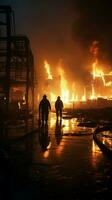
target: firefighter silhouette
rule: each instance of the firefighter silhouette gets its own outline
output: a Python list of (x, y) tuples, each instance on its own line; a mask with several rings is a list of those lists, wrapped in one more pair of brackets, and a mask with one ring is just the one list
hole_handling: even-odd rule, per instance
[(46, 123), (46, 125), (48, 121), (49, 111), (51, 111), (51, 105), (49, 101), (50, 100), (48, 100), (46, 95), (44, 95), (42, 100), (40, 101), (39, 106), (39, 120), (43, 122), (41, 123)]
[(57, 119), (58, 117), (62, 118), (63, 104), (62, 100), (61, 100), (60, 96), (58, 96), (56, 101), (55, 104), (56, 113)]

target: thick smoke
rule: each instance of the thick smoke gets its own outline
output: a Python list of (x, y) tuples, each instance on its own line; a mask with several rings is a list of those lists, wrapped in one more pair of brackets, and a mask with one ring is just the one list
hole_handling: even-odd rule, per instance
[(100, 45), (101, 53), (101, 57), (103, 61), (107, 61), (111, 63), (112, 59), (111, 53), (112, 41), (112, 28), (111, 26), (112, 22), (111, 1), (107, 0), (96, 0), (92, 1), (88, 0), (59, 0), (55, 1), (49, 0), (27, 0), (23, 1), (5, 0), (1, 0), (1, 4), (11, 5), (15, 12), (16, 32), (18, 34), (24, 34), (28, 36), (31, 42), (31, 45), (35, 60), (35, 68), (39, 77), (41, 76), (43, 63), (46, 58), (55, 71), (55, 67), (61, 58), (62, 59), (65, 72), (68, 77), (74, 81), (78, 81), (87, 84), (89, 79), (91, 69), (90, 66), (90, 59), (91, 57), (90, 48), (94, 40), (95, 41), (99, 41)]
[(112, 61), (111, 55), (112, 41), (112, 18), (111, 5), (111, 1), (109, 0), (101, 0), (97, 1), (97, 0), (92, 1), (86, 0), (87, 1), (79, 0), (74, 0), (72, 1), (73, 5), (73, 9), (75, 14), (74, 15), (73, 34), (74, 41), (76, 37), (82, 46), (86, 47), (87, 49), (94, 40), (100, 41), (100, 45), (102, 46), (102, 58), (105, 60), (110, 60), (111, 63)]

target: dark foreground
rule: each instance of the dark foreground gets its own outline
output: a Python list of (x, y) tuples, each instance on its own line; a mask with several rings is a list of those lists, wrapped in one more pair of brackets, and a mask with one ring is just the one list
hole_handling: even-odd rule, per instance
[[(60, 199), (96, 199), (108, 199), (110, 194), (112, 196), (112, 163), (110, 158), (103, 153), (96, 144), (93, 139), (93, 133), (96, 127), (79, 127), (78, 125), (79, 123), (78, 118), (66, 118), (61, 121), (63, 122), (56, 122), (55, 114), (52, 114), (48, 126), (42, 127), (39, 130), (39, 127), (34, 131), (26, 136), (22, 135), (22, 126), (21, 131), (16, 129), (8, 133), (8, 140), (1, 142), (1, 146), (0, 157), (1, 161), (0, 168), (0, 199), (22, 200), (47, 199), (53, 199), (51, 200)], [(18, 135), (18, 134), (21, 134), (20, 140)]]

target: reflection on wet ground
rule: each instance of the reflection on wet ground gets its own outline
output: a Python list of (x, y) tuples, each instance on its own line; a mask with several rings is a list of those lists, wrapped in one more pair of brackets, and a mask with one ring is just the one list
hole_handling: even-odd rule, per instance
[[(9, 184), (11, 188), (10, 191), (12, 191), (12, 199), (28, 199), (47, 198), (54, 200), (57, 199), (84, 199), (84, 197), (87, 199), (106, 199), (109, 194), (111, 195), (111, 191), (112, 169), (111, 162), (103, 155), (101, 151), (95, 143), (92, 136), (95, 128), (78, 126), (79, 122), (78, 118), (65, 118), (61, 120), (56, 121), (55, 113), (52, 113), (48, 125), (42, 125), (38, 126), (37, 120), (36, 118), (35, 125), (35, 130), (36, 130), (34, 134), (29, 134), (25, 137), (23, 137), (19, 140), (12, 140), (8, 143), (7, 148), (3, 149), (7, 156), (8, 165), (12, 166), (7, 175), (9, 178), (7, 185)], [(14, 136), (18, 134), (18, 131)], [(1, 171), (0, 174), (1, 177)]]
[(47, 151), (45, 150), (49, 149), (50, 143), (50, 137), (48, 131), (48, 125), (46, 124), (41, 124), (43, 125), (39, 126), (39, 142), (41, 146), (43, 151)]
[(62, 139), (63, 133), (63, 131), (62, 120), (56, 120), (55, 130), (55, 134), (57, 145), (59, 145)]

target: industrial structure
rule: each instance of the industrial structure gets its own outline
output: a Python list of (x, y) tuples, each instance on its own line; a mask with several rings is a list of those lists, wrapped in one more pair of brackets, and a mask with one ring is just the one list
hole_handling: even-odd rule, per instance
[(4, 115), (5, 117), (9, 117), (13, 115), (19, 116), (21, 113), (26, 116), (34, 112), (34, 60), (28, 37), (23, 35), (15, 35), (15, 25), (14, 12), (11, 8), (10, 6), (0, 6), (0, 110)]

